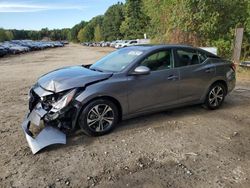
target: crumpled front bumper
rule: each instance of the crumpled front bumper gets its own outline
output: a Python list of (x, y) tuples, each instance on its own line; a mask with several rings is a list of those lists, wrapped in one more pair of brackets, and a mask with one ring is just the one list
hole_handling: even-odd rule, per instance
[(58, 129), (48, 125), (45, 125), (45, 126), (42, 130), (36, 137), (32, 136), (32, 135), (29, 129), (31, 124), (33, 124), (38, 127), (42, 125), (40, 124), (43, 123), (43, 119), (47, 112), (42, 108), (41, 103), (38, 103), (34, 109), (28, 114), (22, 124), (22, 127), (24, 131), (26, 138), (30, 148), (31, 148), (33, 154), (35, 154), (42, 149), (50, 145), (57, 144), (66, 144), (66, 135)]

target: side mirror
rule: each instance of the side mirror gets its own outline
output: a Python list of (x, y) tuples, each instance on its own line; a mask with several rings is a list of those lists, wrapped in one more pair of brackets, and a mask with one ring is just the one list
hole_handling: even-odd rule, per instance
[(135, 75), (146, 75), (150, 74), (150, 69), (148, 67), (144, 66), (139, 66), (137, 67), (136, 67), (132, 74)]

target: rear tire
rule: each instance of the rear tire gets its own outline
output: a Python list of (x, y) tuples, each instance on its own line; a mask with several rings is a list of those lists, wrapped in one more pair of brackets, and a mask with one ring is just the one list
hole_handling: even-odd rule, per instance
[(210, 88), (206, 97), (205, 104), (204, 102), (205, 107), (211, 110), (213, 110), (217, 109), (223, 104), (226, 94), (226, 89), (224, 85), (220, 83), (214, 83)]
[(115, 104), (112, 102), (108, 100), (100, 99), (98, 99), (91, 102), (85, 106), (80, 115), (78, 122), (79, 125), (85, 134), (92, 136), (101, 136), (109, 133), (115, 128), (117, 124), (119, 119), (119, 115), (118, 110)]

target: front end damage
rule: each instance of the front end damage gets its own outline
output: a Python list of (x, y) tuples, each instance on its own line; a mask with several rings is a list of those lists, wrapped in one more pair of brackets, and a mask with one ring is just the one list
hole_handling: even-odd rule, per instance
[(73, 100), (77, 92), (76, 88), (58, 93), (54, 93), (50, 91), (44, 89), (37, 85), (30, 90), (29, 109), (30, 111), (25, 118), (22, 124), (22, 127), (26, 137), (28, 144), (31, 149), (33, 154), (35, 154), (42, 149), (50, 145), (57, 144), (66, 144), (66, 134), (74, 129), (76, 125), (76, 121), (79, 109), (80, 104)]
[(108, 79), (112, 76), (112, 73), (105, 73), (97, 71), (89, 70), (88, 67), (80, 66), (75, 66), (71, 67), (67, 67), (55, 70), (44, 75), (38, 79), (37, 84), (34, 85), (30, 91), (29, 108), (30, 111), (26, 117), (22, 125), (26, 138), (31, 149), (34, 154), (36, 153), (45, 147), (54, 144), (66, 144), (66, 137), (65, 133), (71, 132), (76, 128), (77, 118), (80, 112), (82, 105), (78, 100), (74, 100), (90, 85)]

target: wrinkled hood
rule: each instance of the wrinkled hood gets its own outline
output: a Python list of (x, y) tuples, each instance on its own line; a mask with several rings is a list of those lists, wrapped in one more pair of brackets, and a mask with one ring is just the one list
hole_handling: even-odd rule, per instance
[(48, 73), (39, 78), (38, 83), (43, 89), (57, 93), (66, 90), (78, 87), (83, 87), (87, 84), (107, 79), (111, 76), (112, 76), (112, 73), (104, 73), (90, 70), (81, 66), (74, 66), (70, 67), (67, 67), (59, 69), (56, 70)]

